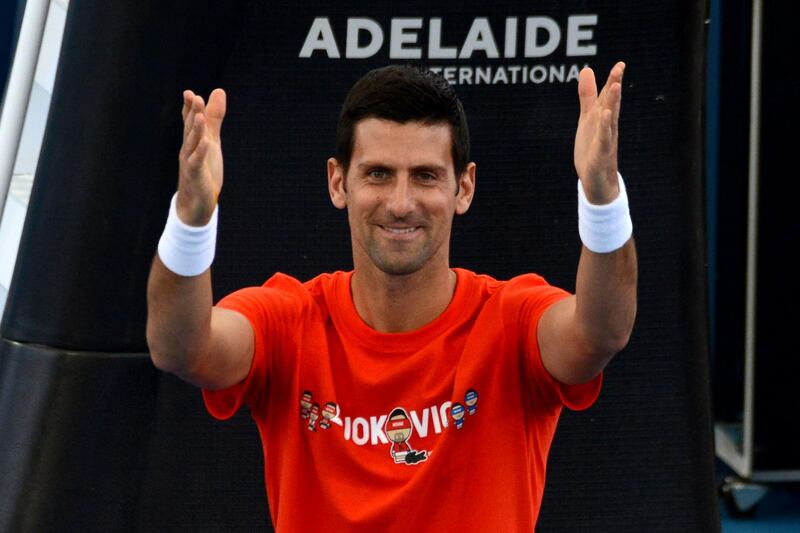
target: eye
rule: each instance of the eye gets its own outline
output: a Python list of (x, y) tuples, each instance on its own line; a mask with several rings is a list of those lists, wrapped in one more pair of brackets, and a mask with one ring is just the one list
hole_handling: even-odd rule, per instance
[(376, 168), (368, 171), (368, 176), (373, 179), (382, 181), (389, 177), (389, 172), (385, 169), (380, 168)]
[(429, 171), (421, 171), (416, 174), (416, 180), (424, 184), (432, 184), (438, 181), (440, 179), (436, 173)]

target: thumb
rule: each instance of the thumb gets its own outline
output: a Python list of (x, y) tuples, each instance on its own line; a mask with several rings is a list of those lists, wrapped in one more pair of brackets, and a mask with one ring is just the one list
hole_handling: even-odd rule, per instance
[(217, 88), (210, 94), (205, 113), (209, 130), (211, 134), (218, 138), (219, 138), (222, 124), (226, 111), (226, 95), (223, 89)]
[(578, 93), (580, 104), (580, 113), (583, 115), (590, 111), (597, 99), (597, 89), (595, 77), (592, 68), (586, 67), (580, 71), (578, 85)]

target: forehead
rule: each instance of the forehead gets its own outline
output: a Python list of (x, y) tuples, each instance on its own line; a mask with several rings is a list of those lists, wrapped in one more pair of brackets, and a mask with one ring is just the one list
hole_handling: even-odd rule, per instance
[(437, 166), (453, 169), (452, 148), (452, 135), (451, 126), (446, 123), (426, 124), (415, 121), (400, 123), (389, 120), (371, 117), (359, 121), (355, 128), (351, 165), (359, 166), (364, 163), (380, 163), (400, 168), (424, 165)]

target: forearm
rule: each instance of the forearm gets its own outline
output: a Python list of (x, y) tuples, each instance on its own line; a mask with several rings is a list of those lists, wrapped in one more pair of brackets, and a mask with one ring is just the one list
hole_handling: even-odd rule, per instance
[(153, 261), (148, 282), (147, 297), (148, 304), (147, 339), (153, 361), (158, 368), (187, 378), (193, 374), (204, 354), (208, 352), (211, 334), (212, 297), (210, 269), (197, 276), (186, 277), (176, 274), (167, 269), (157, 255)]
[(637, 264), (635, 245), (632, 237), (621, 248), (609, 253), (595, 253), (583, 246), (577, 274), (574, 322), (575, 333), (586, 353), (593, 356), (610, 358), (626, 346), (632, 330), (636, 314)]

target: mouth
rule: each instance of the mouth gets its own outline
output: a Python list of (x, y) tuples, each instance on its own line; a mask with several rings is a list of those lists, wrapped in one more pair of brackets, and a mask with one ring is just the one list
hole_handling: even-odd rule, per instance
[(390, 226), (380, 225), (380, 228), (386, 232), (395, 235), (408, 235), (413, 233), (420, 229), (420, 226)]
[(422, 235), (422, 226), (402, 225), (389, 225), (377, 224), (378, 228), (380, 228), (380, 232), (389, 242), (402, 243), (408, 242), (416, 240), (417, 236)]

